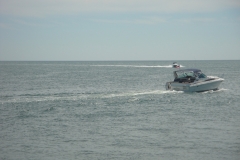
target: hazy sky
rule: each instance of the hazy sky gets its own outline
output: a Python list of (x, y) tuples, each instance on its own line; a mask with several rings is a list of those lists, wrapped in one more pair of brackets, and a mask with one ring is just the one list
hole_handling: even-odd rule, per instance
[(9, 60), (73, 60), (78, 61), (87, 60), (216, 60), (240, 59), (240, 0), (0, 0), (0, 61)]

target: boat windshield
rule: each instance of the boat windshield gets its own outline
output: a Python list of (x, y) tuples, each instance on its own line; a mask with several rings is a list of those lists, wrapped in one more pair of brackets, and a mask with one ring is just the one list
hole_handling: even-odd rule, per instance
[(201, 72), (198, 72), (197, 75), (198, 78), (207, 78), (207, 76)]

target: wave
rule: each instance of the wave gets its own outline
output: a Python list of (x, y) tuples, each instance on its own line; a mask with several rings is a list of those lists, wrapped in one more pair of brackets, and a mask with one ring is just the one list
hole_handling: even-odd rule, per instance
[(158, 95), (163, 94), (171, 94), (184, 93), (181, 91), (174, 91), (158, 90), (154, 90), (152, 91), (139, 91), (139, 92), (137, 91), (121, 93), (113, 94), (104, 95), (102, 98), (107, 98), (122, 97), (132, 97), (144, 95), (156, 95), (160, 94)]
[(4, 99), (0, 100), (0, 103), (27, 103), (36, 102), (55, 101), (76, 101), (83, 100), (102, 99), (114, 98), (123, 97), (129, 97), (134, 98), (139, 96), (148, 95), (152, 95), (169, 94), (173, 94), (184, 93), (181, 91), (175, 91), (157, 90), (153, 90), (151, 91), (134, 91), (115, 93), (82, 93), (70, 94), (65, 93), (53, 94), (46, 95), (42, 94), (38, 95), (33, 95), (29, 94), (25, 95), (15, 96), (10, 97), (10, 96), (6, 99)]
[[(182, 91), (178, 91), (172, 90), (174, 91), (162, 90), (150, 90), (145, 91), (130, 91), (126, 92), (108, 93), (65, 93), (45, 94), (28, 94), (16, 96), (11, 96), (1, 97), (4, 99), (0, 99), (0, 103), (4, 104), (5, 103), (27, 103), (36, 102), (55, 101), (82, 101), (102, 99), (106, 99), (124, 97), (128, 97), (134, 99), (136, 99), (142, 96), (147, 95), (154, 95), (173, 94), (178, 94), (185, 93)], [(228, 89), (221, 88), (221, 89), (202, 92), (199, 92), (203, 94), (210, 93), (215, 93), (222, 92), (228, 90)]]
[(172, 65), (163, 65), (165, 66), (158, 65), (154, 66), (142, 65), (89, 65), (91, 66), (106, 67), (127, 67), (142, 68), (172, 68)]
[(203, 94), (208, 93), (216, 93), (221, 92), (229, 90), (227, 89), (222, 88), (217, 90), (212, 90), (201, 92), (199, 92)]
[[(172, 68), (172, 65), (158, 65), (154, 66), (142, 65), (91, 65), (89, 66), (102, 67), (125, 67), (140, 68)], [(181, 68), (186, 66), (180, 65), (180, 69)]]

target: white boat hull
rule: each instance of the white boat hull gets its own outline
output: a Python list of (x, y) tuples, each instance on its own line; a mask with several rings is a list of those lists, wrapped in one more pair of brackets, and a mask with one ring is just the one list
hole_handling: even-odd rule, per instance
[(224, 79), (220, 78), (216, 78), (216, 79), (204, 81), (195, 82), (191, 83), (187, 83), (171, 82), (167, 82), (166, 85), (166, 89), (169, 90), (181, 91), (190, 92), (199, 92), (211, 90), (217, 90), (220, 84), (222, 83)]

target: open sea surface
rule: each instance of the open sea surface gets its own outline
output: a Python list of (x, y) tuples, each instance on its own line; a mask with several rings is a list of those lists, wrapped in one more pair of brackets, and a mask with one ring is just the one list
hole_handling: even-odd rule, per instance
[(139, 61), (61, 62), (0, 62), (0, 160), (69, 160), (73, 159), (86, 160), (116, 160), (120, 159), (127, 160), (208, 160), (240, 160), (240, 60), (233, 61), (177, 61), (184, 68), (199, 68), (207, 75), (223, 77), (225, 81), (221, 84), (218, 91), (210, 91), (199, 93), (186, 93), (179, 91), (165, 91), (165, 83), (173, 79), (173, 73), (175, 69), (171, 68), (172, 61)]

